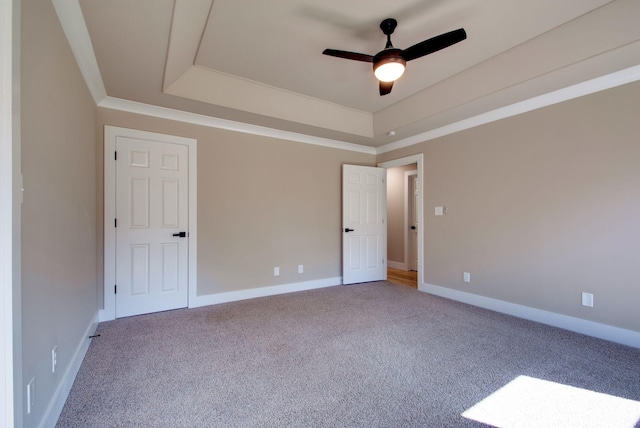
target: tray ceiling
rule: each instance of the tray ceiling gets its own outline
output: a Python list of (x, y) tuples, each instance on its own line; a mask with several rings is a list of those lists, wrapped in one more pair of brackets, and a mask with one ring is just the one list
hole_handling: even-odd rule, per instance
[[(281, 0), (275, 3), (256, 0), (79, 0), (107, 96), (219, 118), (374, 147), (419, 134), (590, 79), (640, 64), (640, 4), (633, 0), (530, 0), (526, 1), (488, 0), (481, 2), (467, 0), (395, 1), (373, 0), (341, 1)], [(405, 75), (396, 82), (392, 93), (380, 98), (370, 64), (325, 56), (321, 51), (330, 48), (373, 54), (384, 48), (385, 38), (378, 26), (382, 18), (395, 17), (399, 24), (392, 37), (394, 46), (404, 48), (436, 35), (464, 27), (469, 39), (448, 48), (409, 63)]]

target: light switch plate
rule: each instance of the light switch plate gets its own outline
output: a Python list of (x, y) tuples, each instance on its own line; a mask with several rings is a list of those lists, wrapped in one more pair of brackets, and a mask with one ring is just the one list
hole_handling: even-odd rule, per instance
[(435, 215), (438, 216), (442, 216), (444, 213), (444, 207), (435, 207)]

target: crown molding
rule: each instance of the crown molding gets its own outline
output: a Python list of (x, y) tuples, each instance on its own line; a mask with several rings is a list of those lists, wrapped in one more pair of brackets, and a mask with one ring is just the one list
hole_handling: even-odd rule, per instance
[(638, 65), (592, 79), (484, 113), (391, 143), (376, 148), (342, 141), (329, 139), (228, 120), (111, 97), (106, 97), (98, 103), (99, 107), (123, 111), (215, 128), (309, 144), (370, 154), (380, 154), (407, 147), (496, 121), (597, 92), (640, 80), (640, 65)]
[(51, 0), (55, 9), (64, 32), (87, 86), (96, 104), (103, 100), (107, 95), (98, 65), (84, 18), (78, 0)]
[(557, 90), (519, 102), (496, 109), (441, 127), (378, 147), (376, 154), (380, 154), (407, 147), (492, 122), (576, 98), (640, 80), (640, 65), (637, 65)]
[(376, 149), (372, 147), (297, 133), (234, 121), (173, 109), (111, 97), (106, 97), (98, 103), (98, 107), (132, 113), (208, 127), (267, 137), (296, 142), (369, 154), (376, 155)]

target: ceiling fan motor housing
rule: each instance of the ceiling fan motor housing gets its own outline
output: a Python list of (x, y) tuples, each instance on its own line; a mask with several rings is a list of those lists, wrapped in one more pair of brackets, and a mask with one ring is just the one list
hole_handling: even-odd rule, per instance
[(389, 48), (380, 52), (374, 56), (373, 64), (373, 68), (374, 74), (379, 67), (385, 64), (393, 63), (397, 63), (405, 67), (407, 62), (402, 58), (401, 54), (402, 50), (395, 48)]

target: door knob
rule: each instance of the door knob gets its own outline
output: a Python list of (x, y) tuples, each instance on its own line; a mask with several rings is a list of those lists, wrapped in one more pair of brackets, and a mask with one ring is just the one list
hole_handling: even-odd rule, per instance
[(176, 233), (171, 236), (183, 238), (186, 237), (186, 232), (178, 232), (180, 233)]
[(413, 230), (417, 229), (416, 228), (416, 226), (411, 226), (410, 228)]
[(354, 231), (354, 229), (346, 228), (345, 227), (344, 232), (350, 232)]

